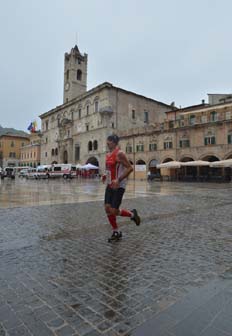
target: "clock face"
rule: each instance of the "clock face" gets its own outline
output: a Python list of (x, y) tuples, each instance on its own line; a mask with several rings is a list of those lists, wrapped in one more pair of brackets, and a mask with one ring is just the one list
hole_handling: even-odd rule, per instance
[(68, 91), (70, 86), (69, 82), (68, 81), (65, 85), (65, 90)]

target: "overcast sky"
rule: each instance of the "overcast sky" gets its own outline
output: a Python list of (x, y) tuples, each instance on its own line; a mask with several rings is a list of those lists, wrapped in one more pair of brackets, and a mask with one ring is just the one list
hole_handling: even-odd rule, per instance
[(64, 53), (70, 50), (77, 42), (80, 52), (88, 54), (88, 90), (107, 80), (114, 85), (166, 103), (175, 102), (177, 106), (186, 106), (200, 103), (202, 99), (207, 100), (207, 93), (231, 93), (232, 45), (231, 41), (232, 31), (232, 0), (79, 0), (0, 0), (0, 125), (25, 130), (34, 118), (39, 122), (39, 115), (61, 104), (63, 100), (63, 75)]

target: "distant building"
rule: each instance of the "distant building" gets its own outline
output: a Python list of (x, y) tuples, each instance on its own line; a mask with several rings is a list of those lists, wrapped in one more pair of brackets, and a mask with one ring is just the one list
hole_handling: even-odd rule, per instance
[(29, 143), (29, 136), (24, 135), (10, 134), (4, 134), (0, 136), (0, 166), (3, 168), (9, 166), (19, 166), (21, 148), (25, 146)]
[(20, 160), (20, 166), (27, 166), (36, 167), (41, 164), (40, 163), (41, 151), (41, 135), (40, 131), (29, 134), (29, 138), (30, 142), (28, 144), (21, 147)]
[[(120, 143), (123, 150), (128, 153), (129, 159), (135, 166), (135, 170), (134, 174), (135, 178), (146, 178), (146, 175), (149, 170), (153, 173), (158, 173), (156, 166), (160, 163), (171, 161), (194, 161), (198, 160), (215, 161), (232, 158), (232, 102), (227, 102), (227, 98), (225, 102), (214, 104), (207, 104), (203, 103), (199, 105), (191, 106), (181, 109), (177, 109), (166, 112), (166, 117), (163, 123), (152, 126), (135, 129), (130, 129), (120, 132), (121, 139)], [(171, 171), (160, 172), (167, 175), (174, 173), (180, 178), (184, 176), (209, 176), (216, 175), (220, 177), (226, 172), (221, 168), (197, 167), (181, 167), (183, 168)], [(230, 167), (226, 173), (231, 174)], [(212, 101), (215, 101), (211, 94)]]
[(165, 112), (170, 110), (171, 106), (155, 100), (124, 89), (113, 86), (111, 83), (105, 82), (92, 89), (87, 91), (87, 54), (82, 55), (76, 45), (70, 52), (65, 54), (64, 69), (64, 103), (49, 111), (40, 115), (42, 126), (41, 163), (48, 164), (53, 162), (64, 163), (68, 162), (73, 163), (79, 163), (83, 164), (89, 162), (104, 168), (105, 154), (107, 150), (106, 145), (106, 139), (108, 135), (120, 131), (161, 123), (165, 117)]

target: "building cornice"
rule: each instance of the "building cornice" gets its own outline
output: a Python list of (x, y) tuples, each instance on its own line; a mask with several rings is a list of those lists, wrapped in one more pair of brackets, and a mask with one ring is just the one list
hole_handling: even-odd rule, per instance
[(52, 109), (47, 112), (44, 113), (39, 116), (42, 119), (47, 117), (59, 111), (69, 107), (94, 94), (106, 88), (110, 89), (114, 89), (127, 94), (131, 94), (138, 97), (143, 98), (152, 102), (154, 102), (165, 107), (170, 108), (171, 106), (167, 104), (161, 102), (136, 93), (131, 91), (126, 90), (119, 87), (113, 86), (114, 85), (108, 82), (105, 82), (101, 84), (88, 91), (81, 95), (73, 99), (68, 102), (58, 106), (56, 108)]

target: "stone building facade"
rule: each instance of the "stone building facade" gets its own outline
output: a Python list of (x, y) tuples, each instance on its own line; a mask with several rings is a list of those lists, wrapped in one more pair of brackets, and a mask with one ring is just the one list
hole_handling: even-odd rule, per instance
[(36, 131), (38, 132), (32, 133), (29, 136), (29, 140), (30, 142), (22, 147), (21, 146), (20, 155), (20, 160), (19, 165), (21, 166), (25, 166), (36, 167), (41, 164), (40, 163), (41, 151), (41, 135), (40, 131)]
[[(215, 161), (232, 158), (232, 102), (213, 104), (203, 104), (195, 106), (191, 106), (184, 109), (174, 109), (167, 112), (164, 122), (157, 125), (130, 130), (122, 131), (119, 134), (121, 138), (120, 144), (122, 149), (127, 153), (130, 160), (135, 166), (134, 174), (135, 178), (145, 178), (148, 171), (155, 173), (157, 172), (156, 165), (160, 163), (171, 161), (190, 161), (195, 160)], [(198, 170), (204, 168), (188, 168), (188, 170)], [(214, 167), (213, 173), (219, 173)], [(180, 169), (178, 172), (184, 173)], [(168, 174), (166, 170), (164, 174)]]
[(64, 104), (61, 105), (41, 115), (42, 132), (41, 159), (41, 164), (49, 164), (53, 162), (64, 163), (68, 162), (73, 163), (83, 163), (90, 162), (104, 169), (105, 154), (107, 150), (106, 145), (106, 139), (108, 135), (121, 131), (141, 127), (145, 125), (157, 125), (163, 121), (165, 117), (165, 112), (170, 110), (171, 106), (132, 92), (113, 86), (111, 83), (105, 82), (92, 89), (87, 91), (87, 54), (82, 55), (76, 45), (70, 52), (65, 54), (64, 85)]
[(19, 165), (20, 158), (21, 148), (25, 146), (29, 143), (29, 137), (20, 135), (12, 134), (7, 134), (0, 136), (0, 167), (4, 168), (10, 166), (15, 167)]

